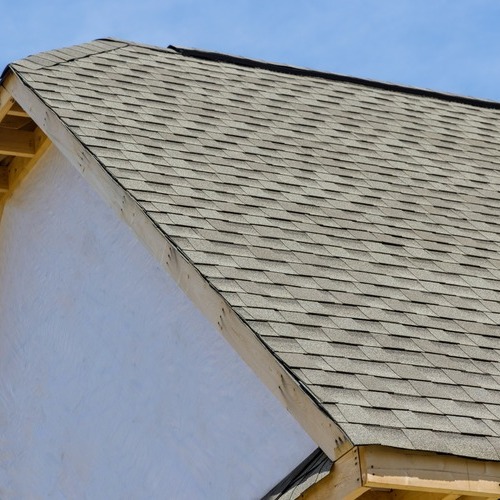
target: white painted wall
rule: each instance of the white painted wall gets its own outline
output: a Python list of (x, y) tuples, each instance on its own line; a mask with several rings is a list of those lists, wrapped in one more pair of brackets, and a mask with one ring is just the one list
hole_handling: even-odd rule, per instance
[(316, 446), (159, 266), (124, 223), (115, 216), (57, 150), (52, 148), (7, 204), (0, 225), (0, 499), (138, 499), (257, 498), (274, 485)]

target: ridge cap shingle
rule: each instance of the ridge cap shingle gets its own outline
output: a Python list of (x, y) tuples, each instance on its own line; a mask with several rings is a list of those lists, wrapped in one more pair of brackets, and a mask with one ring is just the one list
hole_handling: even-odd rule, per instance
[(16, 66), (21, 63), (39, 59), (47, 55), (58, 55), (66, 50), (77, 50), (83, 47), (87, 47), (98, 42), (109, 42), (123, 44), (111, 49), (97, 51), (78, 57), (70, 57), (54, 64), (38, 65), (42, 67), (48, 67), (120, 48), (127, 46), (138, 47), (165, 53), (174, 52), (180, 55), (184, 56), (247, 67), (267, 70), (280, 73), (317, 78), (348, 83), (400, 93), (426, 97), (484, 108), (500, 109), (500, 101), (492, 100), (425, 88), (373, 79), (353, 76), (322, 70), (317, 70), (310, 68), (283, 63), (272, 62), (260, 59), (213, 51), (175, 45), (161, 46), (131, 41), (115, 37), (102, 37), (83, 44), (78, 44), (59, 49), (50, 50), (28, 56), (9, 64), (2, 73), (2, 79), (9, 66)]

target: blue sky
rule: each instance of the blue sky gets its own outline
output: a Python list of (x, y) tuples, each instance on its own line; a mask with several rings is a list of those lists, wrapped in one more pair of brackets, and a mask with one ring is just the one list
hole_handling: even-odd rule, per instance
[(26, 0), (4, 1), (2, 7), (2, 28), (0, 32), (0, 66), (26, 55), (109, 36), (163, 46), (171, 44), (213, 50), (351, 75), (406, 84), (496, 100), (500, 100), (500, 0), (492, 0), (204, 0), (49, 0), (43, 3)]

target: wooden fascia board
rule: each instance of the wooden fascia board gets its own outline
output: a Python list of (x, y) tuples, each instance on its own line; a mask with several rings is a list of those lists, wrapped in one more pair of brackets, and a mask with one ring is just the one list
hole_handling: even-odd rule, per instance
[(133, 230), (161, 265), (176, 281), (186, 294), (210, 321), (214, 324), (245, 362), (280, 401), (324, 452), (333, 460), (341, 456), (354, 445), (328, 415), (320, 409), (316, 403), (264, 345), (250, 327), (236, 314), (225, 300), (206, 280), (194, 266), (159, 229), (127, 191), (122, 188), (72, 133), (61, 120), (21, 79), (18, 74), (14, 73), (4, 84), (6, 89), (48, 137), (53, 144), (61, 151), (96, 191)]
[(362, 485), (371, 488), (386, 488), (402, 490), (421, 491), (459, 495), (465, 495), (488, 498), (493, 497), (500, 497), (500, 462), (487, 461), (427, 452), (421, 452), (397, 449), (380, 446), (360, 446), (359, 450)]
[(315, 500), (353, 500), (359, 498), (369, 500), (387, 499), (414, 500), (461, 500), (484, 499), (491, 500), (500, 498), (500, 462), (487, 461), (442, 454), (399, 449), (375, 445), (369, 446), (356, 446), (335, 462), (329, 474), (304, 492), (300, 498)]

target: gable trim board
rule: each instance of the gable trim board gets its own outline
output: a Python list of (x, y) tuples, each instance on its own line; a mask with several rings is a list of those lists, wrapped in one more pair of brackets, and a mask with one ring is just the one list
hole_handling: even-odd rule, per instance
[[(15, 105), (16, 114), (26, 112), (47, 136), (49, 140), (40, 139), (39, 152), (51, 142), (64, 154), (99, 194), (132, 229), (161, 265), (174, 279), (196, 305), (212, 322), (246, 362), (334, 463), (331, 473), (310, 490), (315, 492), (328, 482), (330, 489), (321, 493), (328, 496), (340, 484), (353, 485), (349, 482), (353, 477), (359, 484), (349, 491), (349, 498), (356, 498), (372, 489), (385, 489), (437, 492), (484, 497), (498, 493), (491, 480), (498, 471), (496, 461), (485, 461), (475, 458), (466, 459), (471, 470), (477, 470), (477, 482), (459, 486), (455, 483), (463, 480), (463, 468), (453, 468), (456, 463), (454, 455), (439, 455), (439, 463), (432, 458), (435, 454), (376, 446), (370, 442), (365, 446), (359, 439), (354, 445), (343, 430), (323, 408), (322, 404), (303, 382), (277, 357), (252, 328), (232, 307), (216, 288), (210, 284), (186, 253), (158, 226), (134, 198), (104, 166), (43, 99), (14, 66), (3, 75), (0, 112)], [(388, 89), (486, 108), (498, 108), (498, 104), (478, 100), (385, 84), (373, 84), (383, 89)], [(405, 464), (406, 476), (399, 471), (391, 476), (384, 471), (380, 474), (361, 473), (359, 457), (375, 457), (381, 463), (389, 457), (388, 462)], [(189, 57), (241, 64), (245, 66), (270, 69), (275, 66), (217, 54), (207, 54), (200, 51), (170, 47), (170, 50)], [(417, 456), (430, 463), (447, 465), (438, 470), (452, 479), (442, 481), (441, 486), (436, 486), (435, 478), (420, 476), (420, 482), (412, 478), (411, 471)], [(286, 73), (322, 76), (317, 72), (279, 66), (276, 70)], [(371, 86), (372, 82), (332, 75), (332, 79)], [(126, 46), (125, 42), (113, 42), (111, 50)], [(37, 62), (27, 60), (24, 65), (36, 69)], [(30, 159), (21, 164), (25, 166), (36, 163)], [(16, 186), (9, 181), (9, 193)], [(466, 457), (469, 453), (464, 443), (463, 453)], [(23, 168), (23, 176), (29, 172), (29, 168)], [(426, 439), (433, 440), (429, 430)], [(162, 52), (168, 49), (153, 48)], [(331, 498), (348, 498), (340, 495)], [(478, 456), (485, 456), (482, 449)]]

